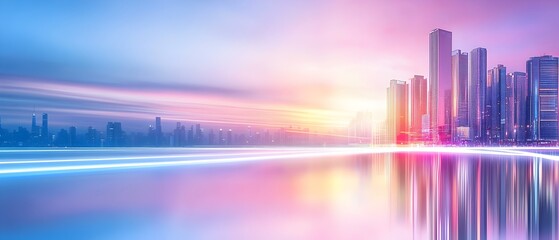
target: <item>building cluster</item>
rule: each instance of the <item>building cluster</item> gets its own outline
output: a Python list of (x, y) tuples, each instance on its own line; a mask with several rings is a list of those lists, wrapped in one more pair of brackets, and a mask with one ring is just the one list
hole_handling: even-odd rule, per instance
[(373, 137), (373, 112), (358, 112), (354, 118), (350, 120), (347, 131), (347, 144), (371, 144)]
[(211, 145), (223, 146), (232, 145), (264, 145), (268, 146), (279, 145), (285, 146), (294, 145), (300, 146), (309, 145), (331, 145), (345, 143), (346, 138), (335, 135), (326, 135), (312, 132), (307, 128), (287, 127), (273, 130), (256, 128), (251, 126), (244, 128), (203, 128), (199, 123), (188, 126), (178, 122), (173, 130), (169, 132), (163, 132), (161, 117), (155, 117), (155, 125), (149, 125), (147, 132), (125, 132), (121, 122), (108, 122), (105, 129), (99, 130), (90, 126), (84, 132), (79, 133), (76, 127), (62, 128), (55, 132), (50, 132), (48, 114), (43, 113), (40, 126), (34, 113), (31, 119), (31, 130), (21, 126), (11, 130), (3, 128), (0, 121), (0, 147), (181, 147)]
[(460, 50), (452, 50), (452, 32), (436, 28), (429, 34), (429, 79), (416, 75), (408, 81), (391, 80), (387, 92), (387, 100), (386, 139), (388, 143), (406, 144), (411, 143), (451, 144), (460, 145), (556, 145), (558, 140), (558, 58), (548, 55), (532, 57), (526, 61), (526, 72), (507, 72), (506, 66), (499, 64), (488, 69), (487, 62), (487, 50), (483, 48), (476, 48), (467, 53)]

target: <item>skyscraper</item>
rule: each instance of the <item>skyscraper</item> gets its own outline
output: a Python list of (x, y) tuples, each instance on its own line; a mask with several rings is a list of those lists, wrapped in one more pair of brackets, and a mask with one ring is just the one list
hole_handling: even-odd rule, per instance
[(44, 145), (49, 145), (50, 143), (50, 139), (48, 125), (48, 114), (44, 113), (42, 114), (42, 118), (41, 137), (42, 140)]
[(35, 137), (39, 136), (39, 129), (40, 129), (37, 124), (36, 119), (36, 115), (34, 112), (32, 115), (32, 124), (31, 128), (32, 136)]
[(505, 119), (504, 126), (504, 133), (503, 140), (508, 143), (513, 143), (515, 140), (515, 126), (514, 122), (515, 118), (515, 107), (514, 92), (515, 86), (511, 74), (507, 74), (505, 82), (506, 88), (505, 93), (506, 91), (504, 106), (505, 104), (504, 119)]
[(77, 131), (76, 127), (72, 126), (69, 129), (69, 146), (75, 147), (76, 145), (77, 147)]
[(452, 115), (451, 128), (453, 140), (455, 142), (462, 140), (468, 139), (469, 132), (468, 127), (468, 54), (460, 51), (459, 49), (452, 52)]
[(398, 143), (398, 144), (407, 142), (408, 138), (408, 84), (404, 81), (395, 80), (391, 80), (389, 88), (387, 88), (387, 139), (389, 143)]
[(510, 78), (511, 83), (513, 86), (513, 118), (513, 135), (512, 139), (517, 143), (524, 143), (526, 140), (527, 128), (528, 123), (527, 118), (527, 110), (528, 86), (526, 73), (520, 72), (515, 72), (513, 73), (509, 73), (507, 77)]
[(506, 67), (499, 65), (488, 71), (486, 94), (485, 98), (486, 100), (486, 107), (485, 118), (487, 130), (489, 135), (488, 142), (490, 144), (500, 144), (505, 136), (505, 132), (506, 112), (505, 114), (506, 106), (505, 104), (506, 100)]
[(121, 124), (120, 122), (108, 122), (107, 125), (106, 129), (106, 133), (105, 146), (110, 147), (118, 147), (123, 146), (123, 138), (124, 138), (122, 129)]
[(90, 126), (91, 127), (88, 127), (86, 135), (86, 146), (91, 147), (95, 147), (99, 146), (99, 136), (98, 131)]
[(202, 129), (200, 124), (196, 124), (196, 130), (194, 134), (195, 142), (197, 144), (203, 144), (203, 129)]
[(184, 146), (186, 143), (186, 130), (184, 126), (183, 125), (182, 127), (180, 122), (176, 122), (176, 127), (173, 133), (173, 146)]
[(161, 146), (163, 142), (163, 136), (161, 124), (161, 117), (156, 117), (155, 131), (154, 138), (155, 136), (155, 141), (154, 141), (156, 146)]
[(526, 66), (528, 80), (529, 122), (529, 129), (528, 140), (534, 142), (538, 142), (557, 141), (558, 133), (558, 58), (549, 55), (545, 55), (540, 57), (532, 57), (527, 61)]
[(215, 144), (214, 139), (215, 139), (215, 135), (213, 129), (211, 129), (208, 135), (208, 143), (209, 145), (213, 145)]
[(43, 138), (41, 137), (40, 130), (41, 129), (37, 124), (37, 120), (36, 115), (34, 112), (32, 115), (31, 132), (30, 138), (31, 137), (30, 141), (30, 145), (33, 146), (38, 146), (44, 143), (41, 142), (44, 142)]
[(475, 48), (470, 53), (469, 73), (468, 84), (469, 91), (468, 96), (469, 107), (468, 116), (468, 122), (470, 134), (470, 139), (475, 143), (484, 143), (486, 140), (486, 128), (483, 120), (485, 112), (485, 98), (486, 92), (487, 70), (487, 50), (484, 48)]
[(429, 97), (429, 117), (431, 128), (431, 134), (433, 142), (440, 143), (448, 143), (450, 140), (451, 108), (452, 89), (451, 88), (451, 67), (452, 33), (448, 31), (440, 29), (435, 29), (430, 33), (429, 52), (429, 84), (430, 88)]
[(422, 134), (422, 119), (423, 115), (427, 114), (427, 81), (422, 75), (416, 75), (410, 79), (410, 94), (411, 114), (410, 118), (411, 122), (411, 131), (417, 139), (421, 138)]

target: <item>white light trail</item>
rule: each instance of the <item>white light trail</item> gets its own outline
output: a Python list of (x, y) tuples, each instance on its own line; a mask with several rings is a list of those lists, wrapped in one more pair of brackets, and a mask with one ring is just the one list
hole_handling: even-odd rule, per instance
[[(219, 154), (191, 154), (169, 155), (143, 156), (116, 157), (85, 158), (71, 159), (66, 159), (62, 160), (58, 159), (42, 160), (31, 160), (23, 159), (25, 160), (0, 161), (0, 165), (7, 164), (25, 164), (48, 163), (78, 162), (99, 161), (112, 161), (135, 160), (153, 160), (162, 159), (185, 158), (192, 158), (215, 157), (235, 156), (244, 155), (252, 155), (265, 154), (262, 152), (255, 152), (253, 153), (241, 153)], [(280, 154), (286, 152), (267, 152), (267, 154)]]
[[(372, 147), (368, 148), (344, 147), (337, 148), (240, 148), (247, 152), (239, 153), (215, 154), (211, 153), (214, 149), (206, 148), (207, 154), (176, 154), (168, 155), (164, 154), (151, 156), (130, 156), (71, 159), (28, 160), (20, 161), (15, 160), (11, 161), (0, 162), (0, 175), (7, 175), (33, 173), (53, 173), (90, 170), (140, 168), (195, 165), (200, 165), (278, 160), (300, 159), (322, 157), (330, 157), (361, 154), (406, 153), (455, 154), (495, 155), (504, 156), (513, 156), (533, 158), (540, 158), (559, 162), (559, 156), (531, 152), (531, 150), (559, 150), (555, 148), (491, 148), (485, 147), (474, 148), (452, 147)], [(32, 166), (19, 167), (23, 162)], [(151, 161), (134, 162), (134, 160), (155, 160)], [(117, 161), (126, 160), (125, 162), (115, 162), (107, 163), (107, 161)], [(56, 162), (64, 165), (52, 166)], [(69, 165), (64, 163), (81, 163), (73, 165)]]

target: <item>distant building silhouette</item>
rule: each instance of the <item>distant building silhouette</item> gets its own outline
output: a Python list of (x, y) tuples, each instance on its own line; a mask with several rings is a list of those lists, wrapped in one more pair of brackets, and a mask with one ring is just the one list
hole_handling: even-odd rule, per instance
[(119, 122), (108, 122), (107, 124), (106, 131), (105, 146), (110, 147), (121, 147), (124, 145), (123, 143), (124, 138), (121, 123)]
[(49, 133), (48, 120), (48, 115), (47, 113), (43, 113), (42, 115), (42, 119), (41, 134), (42, 144), (46, 146), (49, 146), (51, 142), (51, 137)]
[(69, 142), (68, 146), (69, 146), (73, 147), (78, 146), (77, 135), (77, 131), (76, 127), (72, 126), (69, 129)]
[(163, 144), (163, 135), (161, 121), (161, 117), (156, 117), (155, 126), (154, 140), (155, 146), (162, 146)]

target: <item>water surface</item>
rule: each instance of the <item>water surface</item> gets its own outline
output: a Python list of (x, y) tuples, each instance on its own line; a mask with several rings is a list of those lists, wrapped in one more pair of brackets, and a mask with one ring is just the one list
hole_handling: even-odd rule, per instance
[[(361, 151), (298, 148), (280, 149), (136, 149), (19, 150), (9, 149), (0, 151), (0, 239), (377, 239), (418, 239), (535, 238), (546, 239), (558, 237), (558, 199), (559, 164), (555, 161), (557, 150), (536, 149), (486, 150), (466, 153), (404, 152), (369, 153)], [(194, 164), (183, 164), (187, 161), (199, 161)]]

